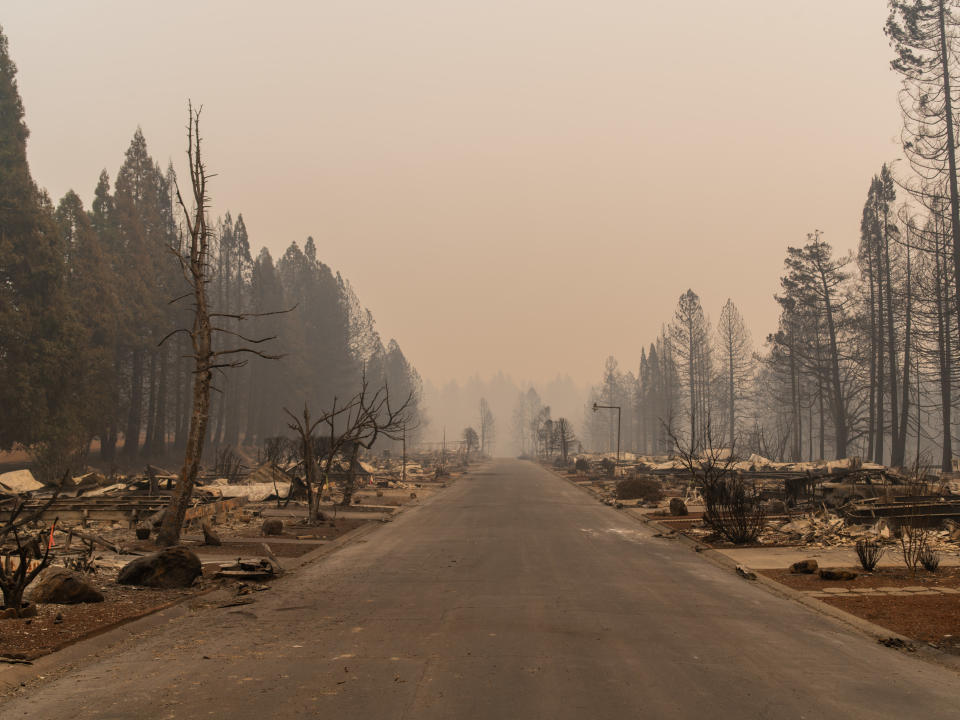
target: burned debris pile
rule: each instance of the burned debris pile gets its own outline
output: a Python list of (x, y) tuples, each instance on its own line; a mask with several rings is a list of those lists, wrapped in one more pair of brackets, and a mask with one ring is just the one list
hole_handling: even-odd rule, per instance
[[(624, 453), (618, 466), (610, 464), (611, 454), (579, 455), (572, 458), (567, 469), (571, 476), (609, 505), (633, 504), (703, 542), (774, 546), (855, 547), (859, 541), (897, 544), (903, 527), (922, 527), (929, 548), (960, 549), (960, 483), (951, 473), (906, 471), (851, 459), (818, 463), (777, 463), (753, 454), (745, 460), (724, 458), (722, 473), (717, 468), (717, 455), (696, 462), (668, 456), (640, 456)], [(728, 533), (731, 519), (753, 517), (754, 532)]]

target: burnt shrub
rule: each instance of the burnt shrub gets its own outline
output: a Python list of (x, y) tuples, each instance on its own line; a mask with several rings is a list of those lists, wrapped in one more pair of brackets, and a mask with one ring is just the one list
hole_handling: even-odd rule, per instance
[(580, 472), (589, 472), (589, 464), (585, 457), (578, 457), (575, 462), (574, 469)]
[(940, 554), (928, 546), (924, 548), (919, 557), (919, 562), (927, 572), (935, 573), (939, 570), (941, 559)]
[(616, 465), (615, 461), (609, 458), (603, 458), (600, 463), (601, 468), (604, 473), (608, 475), (613, 475), (614, 470)]
[(884, 553), (884, 548), (876, 541), (863, 538), (856, 541), (856, 551), (861, 567), (867, 572), (872, 572), (875, 568)]
[(733, 544), (746, 544), (754, 542), (763, 530), (766, 522), (766, 516), (759, 489), (756, 485), (746, 483), (739, 478), (727, 477), (720, 477), (701, 484), (701, 492), (705, 503), (704, 522), (719, 535)]
[(652, 476), (637, 475), (619, 480), (616, 484), (616, 497), (621, 500), (632, 499), (639, 499), (647, 502), (658, 501), (663, 498), (663, 492), (661, 482)]

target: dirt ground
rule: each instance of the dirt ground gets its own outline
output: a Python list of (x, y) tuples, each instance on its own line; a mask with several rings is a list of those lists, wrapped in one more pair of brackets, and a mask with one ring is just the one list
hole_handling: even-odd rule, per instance
[[(321, 523), (315, 527), (303, 525), (285, 520), (283, 534), (274, 537), (290, 539), (309, 539), (334, 540), (366, 523), (374, 520), (346, 518), (342, 518)], [(263, 538), (259, 525), (245, 527), (235, 534), (236, 537), (249, 538), (262, 538), (257, 542), (269, 541), (269, 537)]]
[(936, 573), (931, 573), (921, 569), (917, 570), (916, 576), (911, 576), (910, 571), (903, 567), (878, 568), (872, 573), (864, 573), (860, 568), (850, 567), (844, 569), (858, 573), (857, 579), (849, 581), (831, 581), (820, 578), (819, 574), (794, 574), (788, 569), (762, 570), (758, 572), (784, 585), (797, 590), (822, 590), (828, 587), (841, 587), (849, 589), (862, 588), (897, 587), (937, 587), (960, 588), (960, 567), (943, 567)]
[(824, 601), (847, 612), (870, 621), (897, 633), (955, 654), (960, 654), (960, 596), (934, 596), (926, 595), (907, 597), (875, 595), (826, 598)]
[[(167, 590), (116, 585), (115, 580), (117, 571), (116, 567), (104, 567), (91, 577), (93, 583), (105, 596), (105, 602), (74, 605), (39, 605), (37, 618), (0, 620), (0, 656), (31, 660), (59, 649), (79, 640), (105, 631), (115, 626), (177, 603), (218, 585), (220, 581), (205, 580), (200, 584), (186, 590)], [(281, 537), (288, 541), (270, 544), (271, 551), (279, 558), (299, 557), (321, 546), (313, 540), (333, 540), (370, 521), (357, 519), (338, 519), (333, 523), (314, 528), (291, 525)], [(188, 538), (184, 544), (200, 554), (221, 557), (225, 563), (240, 557), (263, 557), (263, 542), (270, 543), (270, 538), (260, 537), (259, 523), (244, 525), (236, 533), (236, 528), (217, 528), (225, 538), (250, 538), (250, 542), (230, 542), (220, 546), (206, 546)], [(130, 531), (115, 531), (107, 534), (127, 537), (126, 545), (140, 552), (155, 552), (159, 548), (151, 541), (129, 541)], [(217, 566), (206, 565), (204, 575), (212, 575)]]
[(103, 632), (118, 624), (137, 618), (178, 602), (203, 590), (196, 587), (183, 590), (167, 590), (118, 585), (114, 582), (116, 570), (108, 570), (97, 574), (92, 582), (105, 596), (104, 602), (72, 605), (38, 605), (38, 617), (21, 619), (0, 619), (0, 655), (31, 660), (54, 651), (80, 639)]

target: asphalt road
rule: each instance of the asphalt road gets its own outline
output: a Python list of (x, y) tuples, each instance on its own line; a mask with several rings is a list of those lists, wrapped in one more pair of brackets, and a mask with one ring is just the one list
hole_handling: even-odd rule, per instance
[(612, 509), (584, 499), (582, 491), (532, 464), (498, 460), (358, 541), (278, 582), (249, 606), (200, 611), (104, 653), (93, 662), (27, 689), (0, 706), (2, 718), (351, 718), (496, 718), (500, 720), (578, 718), (957, 718), (960, 714), (960, 676), (885, 647), (714, 565), (678, 543), (652, 537), (650, 530)]

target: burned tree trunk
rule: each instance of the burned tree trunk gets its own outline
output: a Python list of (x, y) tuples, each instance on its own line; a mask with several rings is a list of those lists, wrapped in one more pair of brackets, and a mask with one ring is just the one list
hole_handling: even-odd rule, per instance
[(206, 171), (201, 155), (201, 146), (199, 130), (199, 110), (194, 112), (191, 105), (188, 130), (188, 156), (190, 163), (190, 175), (195, 207), (192, 220), (177, 186), (177, 198), (186, 215), (186, 224), (190, 239), (187, 256), (180, 247), (178, 253), (191, 289), (194, 302), (194, 320), (190, 335), (195, 363), (192, 398), (192, 408), (183, 466), (158, 536), (158, 544), (168, 546), (178, 544), (183, 522), (200, 465), (209, 416), (210, 389), (215, 355), (212, 348), (212, 329), (207, 297), (207, 267), (210, 234), (206, 221), (207, 204)]

